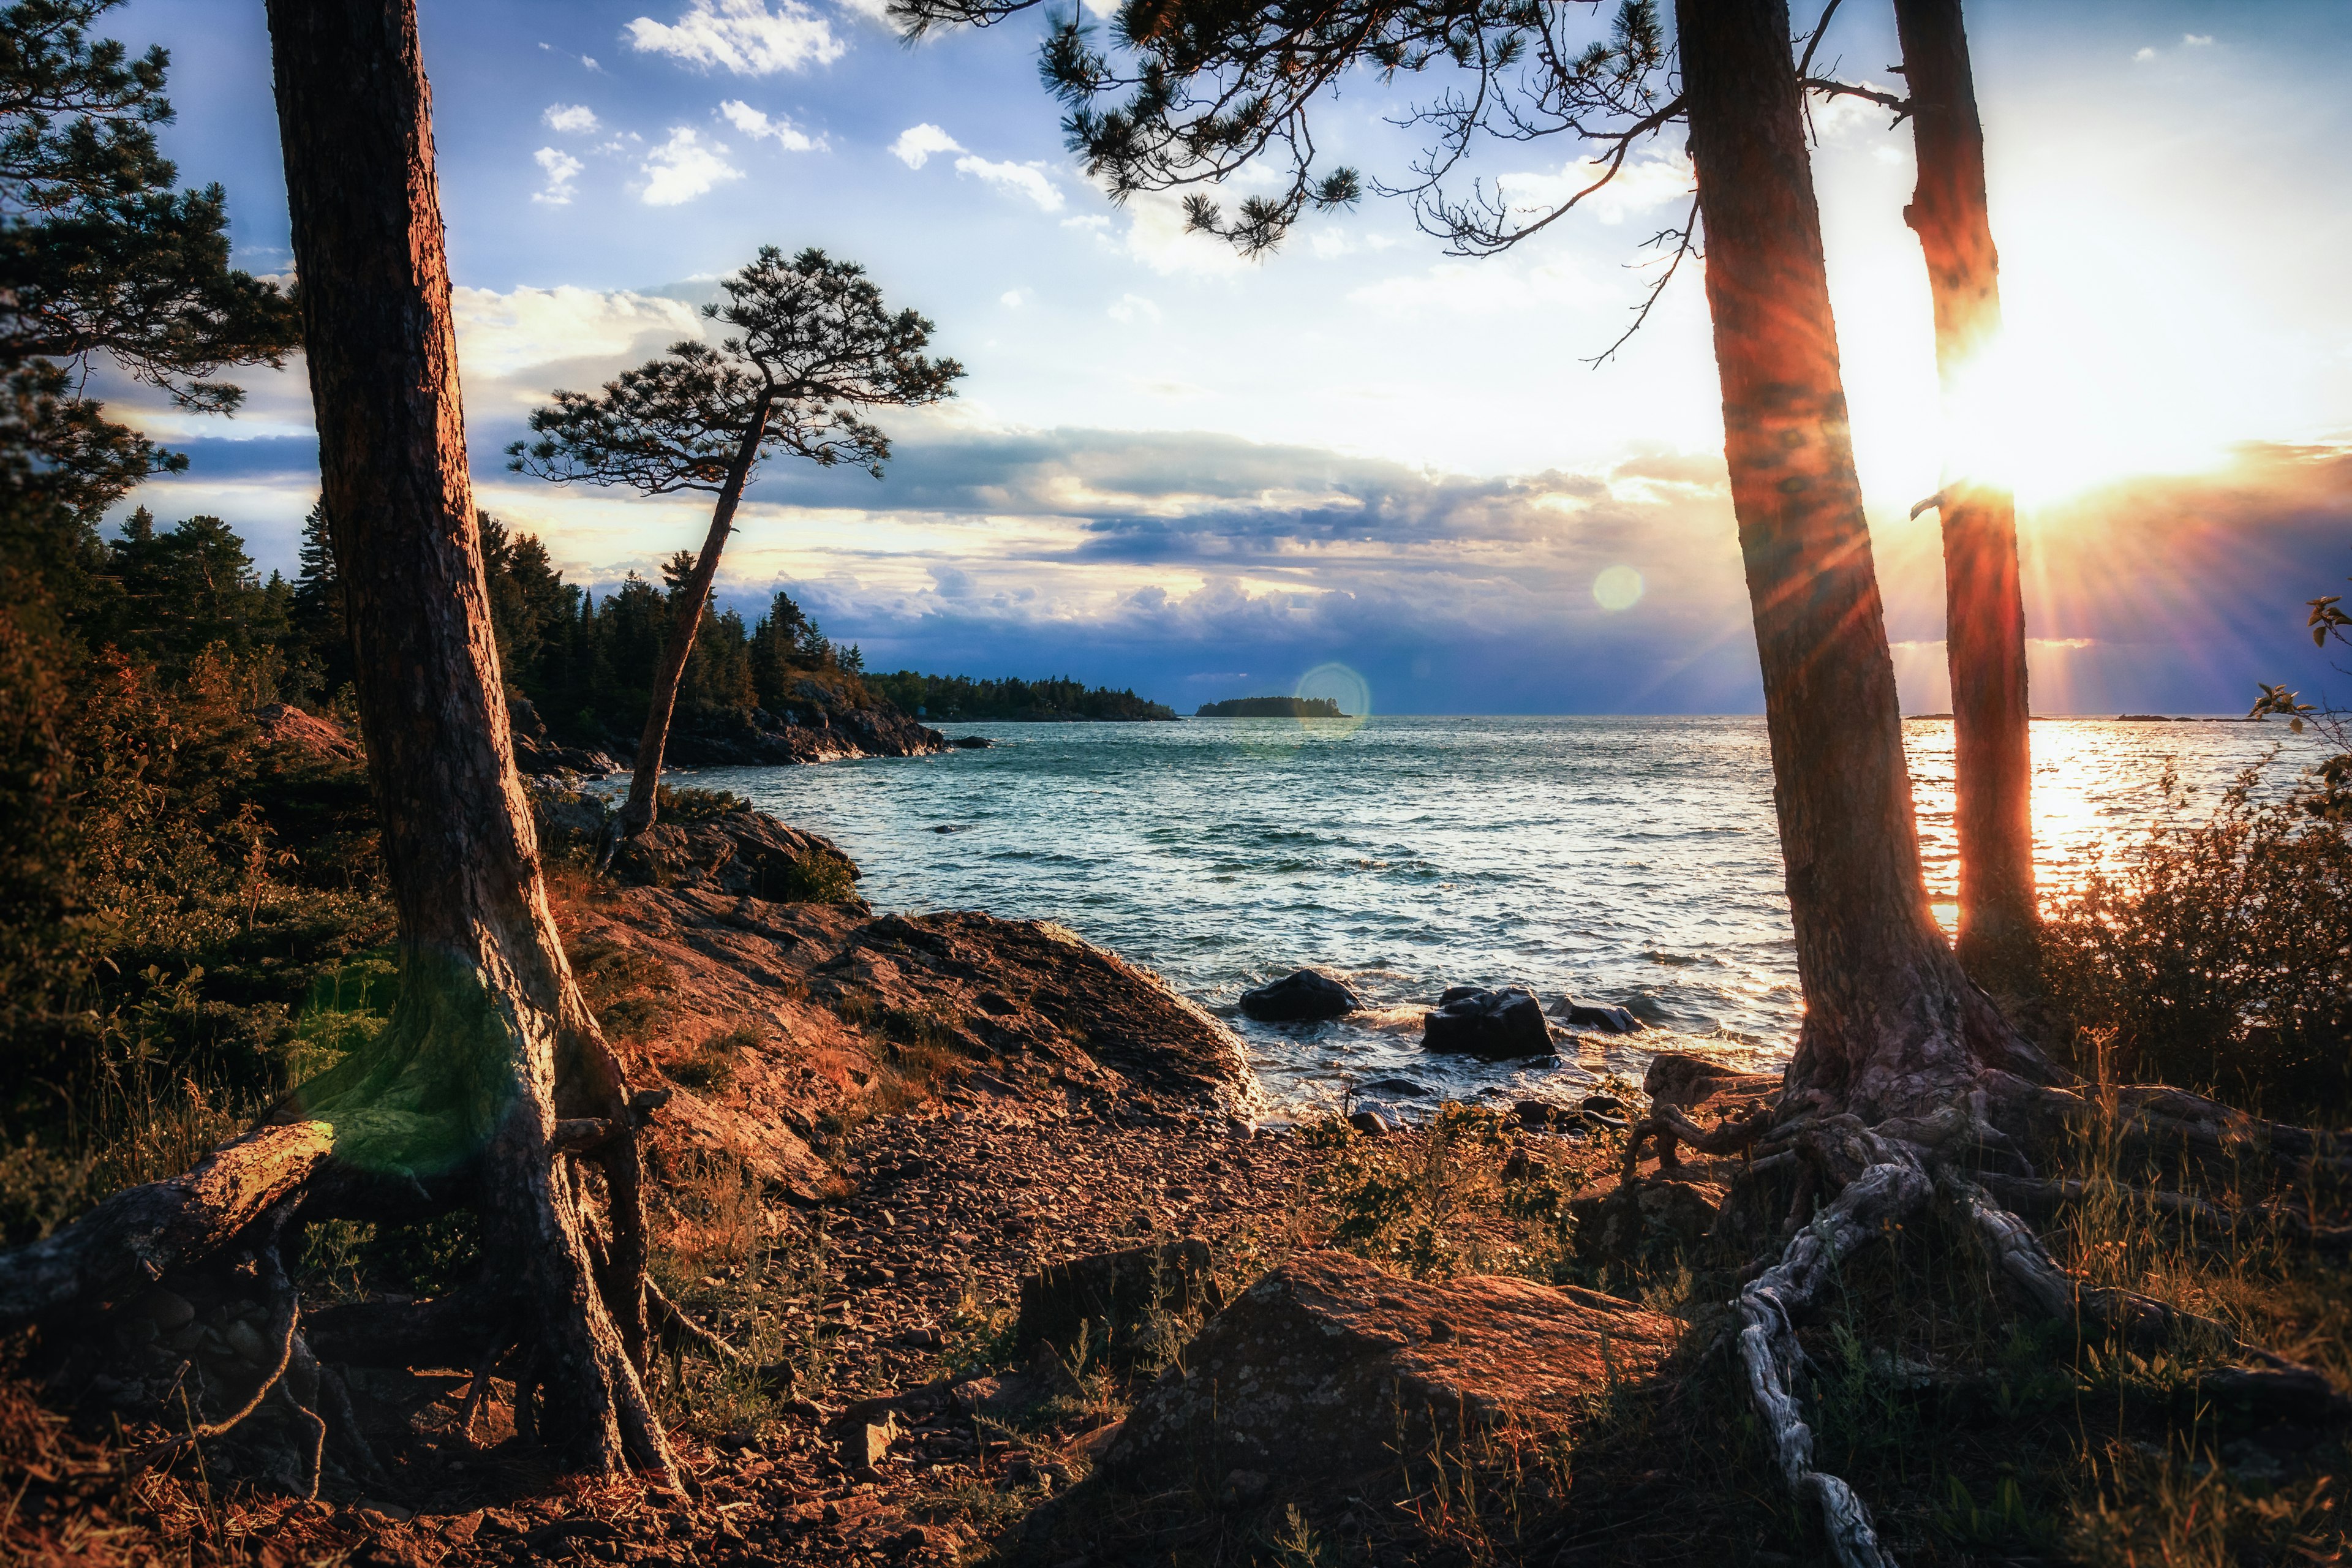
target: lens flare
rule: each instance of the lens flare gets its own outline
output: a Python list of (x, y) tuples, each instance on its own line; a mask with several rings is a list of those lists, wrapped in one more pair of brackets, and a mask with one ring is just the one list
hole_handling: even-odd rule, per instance
[(1298, 681), (1293, 695), (1302, 699), (1328, 699), (1335, 701), (1343, 718), (1299, 721), (1318, 733), (1349, 732), (1364, 725), (1372, 712), (1372, 698), (1368, 682), (1360, 673), (1343, 663), (1327, 662), (1307, 671)]
[(1598, 574), (1591, 587), (1593, 598), (1604, 610), (1614, 613), (1629, 609), (1642, 599), (1645, 591), (1643, 580), (1638, 571), (1627, 565), (1612, 565)]

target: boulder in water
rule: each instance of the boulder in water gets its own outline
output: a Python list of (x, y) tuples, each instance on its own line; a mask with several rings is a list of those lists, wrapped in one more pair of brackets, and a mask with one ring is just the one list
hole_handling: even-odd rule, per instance
[(1270, 1022), (1320, 1020), (1341, 1016), (1361, 1005), (1349, 986), (1317, 971), (1302, 968), (1276, 982), (1244, 993), (1238, 1003), (1243, 1013), (1255, 1020)]
[(951, 743), (955, 748), (971, 750), (992, 748), (994, 743), (991, 739), (983, 736), (968, 734), (955, 738)]
[(1424, 1015), (1423, 1049), (1473, 1055), (1494, 1060), (1552, 1054), (1549, 1029), (1537, 998), (1524, 987), (1493, 989), (1462, 986), (1446, 989), (1436, 1010)]
[(1624, 1007), (1580, 1004), (1564, 996), (1553, 1014), (1572, 1027), (1596, 1029), (1613, 1034), (1628, 1034), (1642, 1031), (1646, 1025)]

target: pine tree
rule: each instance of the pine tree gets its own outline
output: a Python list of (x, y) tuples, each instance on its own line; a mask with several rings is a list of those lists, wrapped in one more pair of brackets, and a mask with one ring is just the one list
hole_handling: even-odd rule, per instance
[(716, 497), (710, 526), (698, 556), (677, 558), (677, 625), (653, 673), (631, 791), (620, 818), (624, 833), (639, 833), (654, 820), (663, 753), (681, 681), (740, 498), (765, 456), (786, 451), (827, 467), (849, 461), (881, 478), (888, 453), (887, 437), (862, 416), (866, 409), (928, 404), (950, 395), (962, 369), (953, 360), (925, 358), (932, 324), (909, 310), (890, 313), (862, 268), (811, 247), (787, 260), (778, 248), (765, 246), (753, 262), (720, 282), (727, 300), (705, 307), (705, 316), (734, 330), (716, 347), (694, 339), (678, 342), (665, 356), (626, 372), (596, 395), (562, 391), (530, 416), (537, 440), (509, 447), (510, 467), (560, 483), (625, 485), (648, 494), (699, 489)]

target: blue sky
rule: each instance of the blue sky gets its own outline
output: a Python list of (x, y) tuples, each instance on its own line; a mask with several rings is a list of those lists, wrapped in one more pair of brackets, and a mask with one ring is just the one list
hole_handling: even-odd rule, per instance
[[(691, 307), (761, 244), (816, 245), (866, 264), (892, 301), (922, 310), (970, 375), (944, 409), (884, 417), (898, 452), (886, 480), (773, 463), (751, 496), (721, 584), (747, 606), (784, 584), (880, 668), (1079, 676), (1178, 702), (1278, 689), (1332, 662), (1360, 671), (1377, 711), (1738, 711), (1759, 703), (1697, 276), (1685, 275), (1619, 359), (1590, 370), (1644, 288), (1640, 241), (1677, 217), (1689, 187), (1676, 137), (1655, 143), (1596, 209), (1499, 259), (1448, 260), (1391, 200), (1307, 224), (1269, 261), (1242, 263), (1154, 199), (1116, 208), (1073, 165), (1035, 71), (1036, 18), (908, 46), (847, 0), (686, 0), (463, 5), (424, 0), (476, 475), (483, 505), (542, 537), (573, 580), (606, 584), (701, 538), (697, 502), (551, 488), (504, 473), (498, 453), (551, 387), (590, 387), (696, 328)], [(2352, 8), (2339, 4), (1970, 5), (2011, 339), (1980, 435), (2019, 485), (2040, 711), (2241, 710), (2258, 678), (2322, 688), (2331, 674), (2298, 633), (2300, 603), (2352, 571), (2352, 297), (2340, 284), (2352, 227)], [(1907, 707), (1943, 707), (1939, 568), (1932, 525), (1904, 514), (1939, 483), (1940, 432), (1925, 281), (1900, 211), (1911, 184), (1909, 138), (1875, 110), (1822, 109), (1816, 164), (1857, 441)], [(110, 30), (173, 50), (172, 150), (187, 179), (228, 186), (241, 265), (272, 273), (289, 261), (262, 7), (244, 0), (131, 0)], [(286, 569), (316, 475), (299, 366), (248, 377), (249, 408), (227, 423), (122, 404), (194, 456), (193, 469), (137, 497), (164, 517), (215, 511)], [(1420, 142), (1386, 119), (1438, 83), (1362, 79), (1330, 106), (1318, 134), (1328, 154), (1396, 178)], [(1849, 76), (1890, 84), (1891, 23), (1847, 5), (1826, 49)], [(1535, 146), (1486, 156), (1479, 172), (1532, 184), (1562, 179), (1578, 149)]]

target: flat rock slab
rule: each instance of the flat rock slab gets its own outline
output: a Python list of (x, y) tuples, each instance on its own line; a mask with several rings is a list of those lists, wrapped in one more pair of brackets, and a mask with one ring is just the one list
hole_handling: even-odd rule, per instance
[(1262, 1471), (1287, 1481), (1306, 1475), (1352, 1476), (1396, 1463), (1400, 1445), (1417, 1458), (1434, 1441), (1506, 1424), (1526, 1431), (1563, 1431), (1574, 1421), (1586, 1396), (1646, 1375), (1672, 1350), (1680, 1323), (1598, 1293), (1495, 1277), (1468, 1277), (1440, 1285), (1400, 1279), (1341, 1253), (1307, 1253), (1268, 1274), (1215, 1317), (1135, 1406), (1102, 1464), (1122, 1484), (1157, 1488), (1213, 1482), (1234, 1469)]

